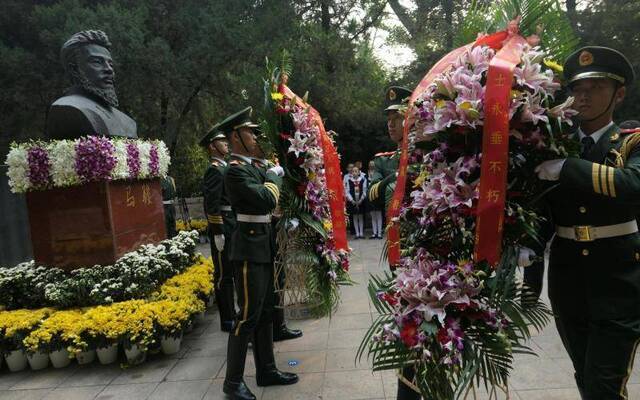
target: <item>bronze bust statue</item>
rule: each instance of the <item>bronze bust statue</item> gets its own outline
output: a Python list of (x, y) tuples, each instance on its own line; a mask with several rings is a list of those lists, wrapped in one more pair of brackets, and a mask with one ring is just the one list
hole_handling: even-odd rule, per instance
[(61, 60), (67, 74), (71, 80), (73, 85), (66, 93), (52, 104), (47, 115), (46, 131), (48, 136), (53, 139), (71, 139), (86, 135), (119, 136), (133, 138), (137, 138), (137, 129), (136, 122), (127, 115), (117, 109), (118, 101), (115, 90), (115, 75), (112, 58), (109, 50), (111, 45), (106, 34), (102, 31), (90, 30), (76, 33), (65, 42), (61, 49)]

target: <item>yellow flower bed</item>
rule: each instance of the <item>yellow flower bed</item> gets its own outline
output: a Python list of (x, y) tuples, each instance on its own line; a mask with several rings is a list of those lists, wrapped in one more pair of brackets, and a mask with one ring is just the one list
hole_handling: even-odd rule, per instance
[(196, 230), (201, 233), (206, 233), (207, 228), (208, 224), (207, 220), (203, 219), (190, 219), (190, 228), (186, 222), (181, 219), (176, 219), (176, 231), (187, 231)]
[(87, 342), (87, 338), (114, 343), (122, 340), (146, 348), (153, 340), (158, 328), (163, 334), (178, 334), (194, 313), (205, 311), (205, 303), (201, 298), (210, 295), (213, 289), (213, 265), (211, 260), (199, 256), (195, 264), (182, 273), (167, 280), (156, 293), (152, 294), (148, 299), (126, 301), (113, 304), (82, 309), (56, 310), (48, 308), (29, 310), (0, 311), (0, 342), (7, 343), (19, 333), (25, 336), (21, 347), (30, 352), (34, 352), (39, 349), (49, 350), (62, 344), (72, 353), (84, 351), (91, 347)]

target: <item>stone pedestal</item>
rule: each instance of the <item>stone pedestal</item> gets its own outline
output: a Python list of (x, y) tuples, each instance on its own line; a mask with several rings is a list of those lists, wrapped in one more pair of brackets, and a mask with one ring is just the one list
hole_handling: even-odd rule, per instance
[(36, 191), (27, 194), (27, 199), (34, 257), (35, 263), (70, 269), (98, 265), (112, 264), (125, 253), (136, 249), (141, 245), (160, 241), (166, 238), (161, 189), (159, 179), (147, 180), (107, 182), (97, 182), (75, 187)]

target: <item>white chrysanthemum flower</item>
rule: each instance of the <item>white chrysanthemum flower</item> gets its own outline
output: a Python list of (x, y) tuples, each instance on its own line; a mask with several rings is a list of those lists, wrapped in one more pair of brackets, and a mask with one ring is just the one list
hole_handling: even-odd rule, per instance
[(9, 183), (12, 193), (22, 193), (27, 191), (32, 187), (28, 175), (29, 167), (27, 153), (28, 145), (17, 145), (13, 146), (7, 157), (5, 163), (9, 166), (7, 174), (9, 178)]
[(137, 143), (139, 152), (140, 166), (140, 178), (145, 178), (149, 177), (150, 173), (150, 169), (149, 165), (150, 161), (150, 155), (151, 143), (146, 141), (138, 141)]
[(54, 141), (49, 144), (49, 149), (51, 168), (51, 174), (54, 185), (58, 187), (63, 187), (75, 185), (81, 183), (80, 179), (76, 172), (75, 166), (76, 156), (76, 141), (68, 140), (61, 140), (59, 141)]

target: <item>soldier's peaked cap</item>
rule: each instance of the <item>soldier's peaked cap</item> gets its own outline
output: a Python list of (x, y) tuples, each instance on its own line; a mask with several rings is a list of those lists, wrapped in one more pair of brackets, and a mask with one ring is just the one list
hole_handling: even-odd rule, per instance
[(614, 49), (597, 46), (588, 46), (580, 49), (575, 52), (568, 57), (564, 64), (564, 76), (570, 84), (583, 79), (606, 78), (612, 79), (626, 86), (631, 85), (635, 79), (635, 74), (632, 65), (622, 53)]
[(235, 113), (230, 115), (221, 122), (220, 123), (218, 129), (228, 135), (235, 130), (239, 129), (243, 127), (254, 128), (260, 126), (251, 120), (253, 108), (249, 106)]
[(204, 137), (200, 140), (199, 145), (203, 147), (207, 147), (211, 143), (217, 140), (226, 139), (226, 135), (220, 130), (220, 124), (215, 124)]
[(412, 92), (411, 90), (404, 87), (396, 86), (392, 86), (387, 89), (385, 96), (385, 112), (393, 111), (402, 109), (406, 105), (402, 104), (411, 96)]

